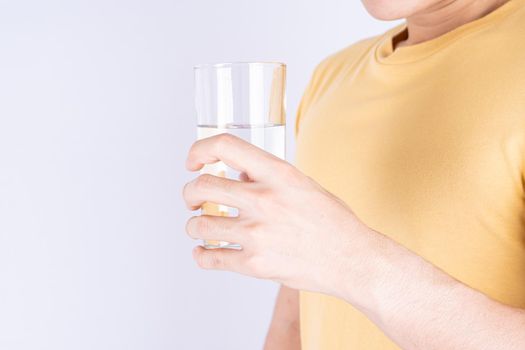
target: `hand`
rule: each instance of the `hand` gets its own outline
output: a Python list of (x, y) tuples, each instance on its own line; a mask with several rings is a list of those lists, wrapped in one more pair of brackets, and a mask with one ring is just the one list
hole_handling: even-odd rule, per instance
[(182, 196), (190, 210), (199, 209), (204, 202), (208, 201), (238, 208), (238, 217), (223, 217), (203, 215), (191, 217), (187, 222), (186, 231), (193, 239), (218, 240), (239, 243), (243, 250), (223, 249), (205, 249), (199, 246), (194, 250), (194, 258), (202, 268), (228, 270), (255, 277), (273, 280), (292, 288), (314, 291), (337, 295), (343, 257), (352, 253), (349, 249), (359, 227), (363, 226), (345, 204), (290, 164), (232, 135), (222, 134), (195, 142), (189, 151), (186, 166), (191, 171), (197, 171), (207, 164), (221, 161), (241, 173), (241, 181), (203, 174), (185, 185)]

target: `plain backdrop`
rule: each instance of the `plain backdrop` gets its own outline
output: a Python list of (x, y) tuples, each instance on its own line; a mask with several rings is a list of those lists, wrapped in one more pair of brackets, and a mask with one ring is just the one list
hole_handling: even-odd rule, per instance
[(324, 57), (364, 37), (377, 34), (394, 25), (373, 20), (356, 0), (272, 0), (260, 1), (238, 0), (127, 0), (51, 1), (0, 0), (0, 349), (181, 349), (261, 349), (270, 319), (278, 285), (229, 273), (198, 270), (191, 258), (191, 248), (196, 244), (184, 232), (185, 220), (192, 214), (185, 209), (180, 195), (183, 184), (195, 176), (184, 170), (184, 158), (195, 136), (192, 65), (207, 62), (266, 60), (286, 62), (288, 66), (288, 160), (294, 160), (293, 125), (298, 101), (316, 64)]

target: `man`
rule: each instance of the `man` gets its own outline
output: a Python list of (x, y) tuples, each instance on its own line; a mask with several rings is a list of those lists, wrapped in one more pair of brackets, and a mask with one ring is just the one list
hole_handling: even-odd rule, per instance
[(188, 155), (187, 168), (195, 172), (206, 163), (221, 160), (244, 173), (242, 182), (202, 175), (185, 186), (184, 198), (192, 210), (208, 200), (240, 208), (239, 218), (197, 216), (190, 219), (186, 228), (191, 237), (239, 242), (244, 250), (207, 250), (197, 246), (193, 256), (202, 268), (225, 269), (282, 283), (265, 348), (269, 350), (287, 349), (368, 350), (408, 349), (525, 349), (525, 194), (524, 187), (525, 143), (525, 0), (365, 0), (365, 5), (371, 14), (382, 19), (406, 18), (406, 23), (378, 37), (363, 40), (327, 58), (316, 69), (299, 108), (297, 119), (297, 168), (234, 137), (223, 135), (195, 142)]

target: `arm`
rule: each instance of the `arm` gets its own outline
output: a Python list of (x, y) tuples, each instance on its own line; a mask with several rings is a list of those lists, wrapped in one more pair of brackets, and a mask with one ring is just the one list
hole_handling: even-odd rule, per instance
[(453, 349), (464, 350), (498, 350), (525, 349), (525, 311), (499, 303), (459, 282), (421, 258), (384, 236), (364, 226), (350, 234), (358, 235), (367, 249), (346, 259), (343, 269), (337, 273), (344, 282), (335, 293), (357, 307), (403, 349), (408, 350), (424, 349), (429, 350)]
[(197, 209), (207, 200), (239, 208), (239, 218), (196, 216), (189, 218), (186, 229), (191, 238), (221, 240), (240, 243), (242, 250), (217, 249), (211, 251), (196, 246), (193, 257), (202, 268), (228, 270), (255, 277), (273, 280), (292, 288), (323, 293), (342, 298), (359, 309), (405, 350), (511, 350), (525, 349), (525, 311), (501, 304), (461, 283), (392, 240), (368, 227), (340, 200), (289, 164), (235, 137), (225, 134), (201, 140), (193, 145), (187, 160), (187, 169), (197, 171), (205, 164), (221, 160), (232, 167), (247, 174), (250, 182), (240, 182), (207, 175), (202, 175), (185, 186), (183, 195), (189, 209)]
[(273, 317), (266, 339), (264, 350), (300, 350), (299, 315), (299, 293), (297, 290), (291, 289), (285, 286), (281, 286), (276, 301)]

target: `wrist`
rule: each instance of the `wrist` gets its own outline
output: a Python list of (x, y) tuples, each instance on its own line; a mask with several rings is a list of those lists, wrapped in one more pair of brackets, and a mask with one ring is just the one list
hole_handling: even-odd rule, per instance
[(421, 257), (389, 238), (365, 225), (361, 224), (349, 233), (352, 238), (342, 259), (341, 269), (337, 272), (340, 283), (336, 296), (350, 303), (378, 325), (400, 321), (395, 319), (398, 315), (400, 310), (404, 309), (403, 303), (409, 300), (408, 304), (423, 304), (430, 290), (448, 290), (455, 285), (455, 281), (434, 267)]
[(344, 249), (345, 253), (340, 258), (341, 262), (337, 270), (338, 282), (335, 295), (344, 300), (374, 319), (380, 319), (387, 314), (393, 300), (398, 298), (394, 296), (400, 292), (400, 288), (405, 282), (403, 281), (406, 275), (413, 275), (420, 265), (417, 260), (422, 260), (417, 255), (411, 254), (406, 249), (387, 237), (362, 223), (360, 223), (352, 228), (348, 234), (351, 238)]

